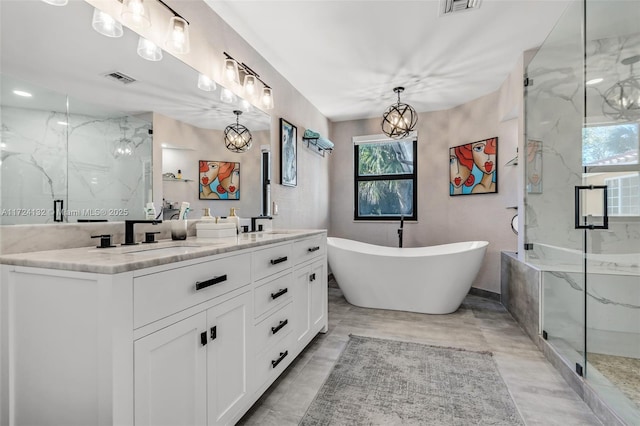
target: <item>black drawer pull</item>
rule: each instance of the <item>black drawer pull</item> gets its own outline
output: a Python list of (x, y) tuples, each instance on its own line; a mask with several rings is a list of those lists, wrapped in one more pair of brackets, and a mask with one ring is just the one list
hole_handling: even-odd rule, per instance
[(286, 320), (280, 321), (279, 325), (275, 327), (271, 327), (272, 333), (275, 334), (285, 326), (288, 324), (288, 319), (284, 319)]
[(271, 265), (275, 265), (286, 261), (288, 260), (288, 257), (286, 256), (275, 259), (270, 260)]
[(315, 247), (308, 248), (308, 252), (314, 252), (320, 250), (320, 247), (319, 246), (315, 246)]
[(275, 293), (271, 293), (271, 295), (272, 299), (276, 299), (281, 296), (288, 292), (288, 288), (283, 288), (285, 289), (280, 289), (279, 291)]
[(272, 368), (274, 368), (288, 355), (288, 351), (284, 351), (286, 352), (280, 352), (280, 355), (278, 359), (277, 360), (273, 360), (271, 361), (272, 365)]
[(316, 274), (314, 273), (309, 276), (309, 281), (311, 282), (315, 281), (316, 277)]
[(207, 343), (207, 335), (206, 331), (200, 334), (200, 341), (202, 346), (206, 345)]
[(208, 280), (200, 282), (196, 282), (196, 291), (199, 290), (203, 289), (212, 285), (214, 285), (223, 282), (227, 280), (227, 275), (225, 274), (220, 276), (212, 278)]

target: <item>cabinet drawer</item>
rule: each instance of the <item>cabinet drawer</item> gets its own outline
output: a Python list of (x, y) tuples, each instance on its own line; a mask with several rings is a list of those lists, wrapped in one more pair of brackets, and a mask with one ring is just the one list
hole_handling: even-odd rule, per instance
[(265, 279), (263, 283), (259, 284), (254, 291), (254, 301), (255, 317), (257, 318), (273, 308), (284, 305), (291, 300), (293, 279), (292, 273), (287, 273), (273, 278)]
[(326, 239), (324, 235), (317, 235), (315, 237), (293, 242), (293, 259), (295, 264), (297, 264), (326, 254)]
[(253, 252), (252, 265), (253, 279), (257, 280), (289, 268), (293, 265), (292, 258), (292, 247), (291, 243), (284, 244), (260, 250)]
[(133, 294), (134, 300), (134, 328), (137, 328), (223, 294), (250, 283), (250, 275), (248, 266), (251, 254), (247, 253), (178, 268), (134, 278)]
[(293, 304), (289, 303), (275, 312), (255, 326), (254, 340), (255, 348), (255, 353), (259, 353), (271, 347), (291, 332), (294, 328), (293, 319)]
[(264, 383), (268, 381), (273, 381), (291, 362), (296, 354), (293, 352), (294, 346), (291, 338), (292, 334), (290, 332), (283, 340), (272, 347), (258, 354), (255, 361), (255, 383), (257, 387), (261, 388)]

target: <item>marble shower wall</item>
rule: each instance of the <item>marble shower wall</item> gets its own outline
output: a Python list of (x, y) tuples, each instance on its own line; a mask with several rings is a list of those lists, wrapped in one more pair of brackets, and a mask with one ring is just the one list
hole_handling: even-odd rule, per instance
[[(68, 208), (74, 211), (92, 210), (100, 214), (85, 218), (96, 218), (117, 221), (128, 219), (144, 219), (144, 204), (151, 200), (152, 182), (152, 145), (151, 124), (139, 118), (131, 116), (99, 118), (70, 113), (69, 120), (68, 195)], [(119, 154), (116, 148), (130, 149), (132, 154)], [(69, 221), (75, 221), (74, 217), (69, 217)]]
[[(53, 200), (63, 200), (67, 221), (74, 222), (78, 219), (106, 219), (110, 221), (138, 218), (144, 218), (142, 209), (151, 192), (151, 145), (150, 124), (136, 117), (99, 117), (3, 106), (2, 111), (2, 127), (3, 159), (0, 167), (3, 185), (1, 197), (2, 209), (1, 224), (20, 224), (53, 223)], [(118, 143), (131, 150), (131, 155), (117, 155), (116, 150)]]
[[(0, 169), (2, 191), (0, 197), (2, 212), (0, 224), (21, 224), (50, 223), (54, 220), (51, 211), (55, 199), (67, 200), (67, 127), (58, 123), (68, 121), (65, 113), (2, 106), (2, 162)], [(64, 96), (60, 96), (59, 102), (64, 106), (66, 101)]]

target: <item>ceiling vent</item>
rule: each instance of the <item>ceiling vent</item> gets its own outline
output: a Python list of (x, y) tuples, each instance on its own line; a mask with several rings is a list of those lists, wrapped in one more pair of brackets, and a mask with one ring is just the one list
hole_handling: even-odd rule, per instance
[(133, 78), (125, 74), (120, 72), (115, 71), (110, 73), (105, 74), (105, 77), (118, 81), (124, 84), (129, 84), (138, 81)]
[(440, 0), (440, 15), (443, 16), (474, 9), (478, 9), (480, 6), (481, 0)]

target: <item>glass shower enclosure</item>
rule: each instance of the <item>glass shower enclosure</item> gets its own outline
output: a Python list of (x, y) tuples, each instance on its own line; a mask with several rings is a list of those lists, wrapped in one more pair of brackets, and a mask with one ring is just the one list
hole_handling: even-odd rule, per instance
[(554, 349), (620, 418), (628, 424), (640, 424), (640, 168), (638, 159), (640, 112), (640, 0), (603, 1), (581, 0), (570, 3), (562, 18), (527, 66), (525, 85), (525, 260), (542, 271), (541, 318), (543, 336)]

